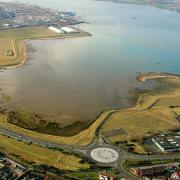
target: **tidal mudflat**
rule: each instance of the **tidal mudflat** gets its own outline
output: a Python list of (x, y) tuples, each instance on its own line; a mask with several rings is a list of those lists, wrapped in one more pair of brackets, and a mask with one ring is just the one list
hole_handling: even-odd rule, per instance
[[(83, 13), (90, 24), (83, 24), (80, 28), (92, 34), (92, 37), (87, 37), (59, 40), (43, 40), (29, 41), (28, 44), (29, 51), (27, 64), (20, 68), (16, 69), (7, 70), (0, 73), (1, 91), (3, 95), (2, 99), (4, 107), (20, 110), (38, 112), (44, 114), (52, 121), (58, 122), (60, 128), (79, 121), (88, 124), (94, 120), (104, 110), (131, 106), (129, 90), (136, 88), (149, 89), (153, 88), (157, 85), (155, 81), (139, 82), (136, 79), (137, 72), (159, 72), (180, 73), (179, 51), (180, 43), (180, 21), (178, 21), (180, 14), (154, 8), (150, 7), (118, 4), (107, 2), (99, 2), (87, 0), (87, 3), (77, 0), (76, 3), (71, 4), (71, 9), (75, 10), (82, 15)], [(52, 8), (56, 8), (67, 10), (69, 5), (66, 1), (60, 0), (58, 7), (56, 2), (54, 7), (50, 2)], [(48, 4), (40, 4), (44, 7)], [(80, 122), (77, 126), (82, 127)]]

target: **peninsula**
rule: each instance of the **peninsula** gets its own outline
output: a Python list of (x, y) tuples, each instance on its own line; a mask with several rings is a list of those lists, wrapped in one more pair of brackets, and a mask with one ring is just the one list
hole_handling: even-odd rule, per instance
[(85, 22), (81, 19), (76, 18), (75, 12), (69, 12), (53, 11), (49, 9), (45, 9), (38, 6), (28, 4), (18, 3), (8, 3), (0, 2), (0, 40), (1, 44), (0, 49), (0, 68), (8, 68), (17, 67), (25, 63), (27, 56), (25, 40), (29, 40), (36, 39), (61, 38), (69, 38), (76, 37), (89, 36), (90, 34), (71, 26), (79, 23), (83, 23)]
[(149, 72), (147, 73), (139, 73), (138, 77), (137, 75), (137, 80), (140, 81), (146, 81), (150, 79), (167, 78), (179, 78), (180, 76), (180, 75), (178, 75), (171, 73), (167, 73), (163, 72), (161, 73)]

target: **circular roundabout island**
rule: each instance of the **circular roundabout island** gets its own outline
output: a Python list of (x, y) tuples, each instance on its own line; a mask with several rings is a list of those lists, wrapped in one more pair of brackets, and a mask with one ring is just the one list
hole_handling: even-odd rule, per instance
[(105, 163), (112, 163), (116, 161), (119, 157), (118, 152), (113, 149), (104, 147), (100, 147), (100, 148), (93, 149), (91, 152), (91, 155), (92, 159), (93, 159), (98, 162)]

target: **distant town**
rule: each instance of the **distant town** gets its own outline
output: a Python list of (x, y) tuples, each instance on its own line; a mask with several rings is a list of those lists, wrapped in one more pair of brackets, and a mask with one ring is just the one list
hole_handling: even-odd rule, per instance
[[(59, 28), (82, 23), (86, 23), (85, 22), (81, 17), (76, 17), (76, 12), (60, 11), (54, 11), (50, 9), (46, 9), (36, 5), (32, 5), (27, 3), (8, 3), (0, 2), (0, 30), (8, 29), (13, 28), (20, 28), (36, 26), (52, 27), (54, 27), (50, 29), (57, 31), (58, 33), (57, 28)], [(65, 31), (70, 29), (65, 28), (61, 31)]]

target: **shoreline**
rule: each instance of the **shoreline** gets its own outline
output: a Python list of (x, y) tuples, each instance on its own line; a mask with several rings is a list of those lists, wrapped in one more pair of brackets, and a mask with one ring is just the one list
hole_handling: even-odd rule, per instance
[[(124, 108), (122, 109), (112, 109), (106, 110), (101, 113), (96, 120), (95, 120), (85, 129), (74, 135), (70, 136), (59, 136), (41, 133), (20, 127), (18, 126), (7, 122), (7, 121), (5, 118), (2, 122), (1, 120), (1, 126), (5, 128), (10, 129), (18, 133), (19, 132), (22, 134), (26, 134), (33, 138), (46, 139), (53, 142), (57, 142), (62, 144), (75, 145), (82, 147), (86, 146), (92, 143), (98, 136), (101, 131), (102, 126), (104, 126), (112, 115), (117, 112), (123, 110)], [(151, 93), (142, 93), (138, 98), (138, 100), (134, 106), (129, 108), (125, 108), (125, 109), (130, 110), (135, 110), (140, 108), (142, 99), (146, 96), (151, 95)], [(149, 102), (147, 102), (147, 107), (153, 103), (155, 102), (153, 100)], [(161, 92), (162, 91), (157, 91), (157, 93)], [(179, 75), (178, 78), (180, 77)]]
[[(100, 131), (101, 134), (105, 134), (107, 132), (112, 132), (116, 130), (125, 130), (125, 134), (117, 134), (105, 137), (109, 142), (114, 143), (118, 143), (127, 148), (129, 144), (133, 144), (135, 153), (147, 153), (145, 146), (143, 144), (145, 139), (150, 138), (150, 137), (163, 132), (170, 132), (179, 129), (179, 120), (177, 119), (178, 115), (173, 108), (174, 99), (180, 99), (180, 75), (170, 74), (167, 73), (166, 77), (159, 77), (156, 72), (156, 76), (153, 76), (153, 79), (160, 79), (161, 82), (167, 84), (167, 86), (165, 89), (155, 90), (151, 92), (141, 93), (138, 98), (136, 105), (131, 108), (120, 109), (115, 116), (112, 116), (112, 118), (105, 122), (105, 124)], [(122, 145), (121, 142), (127, 141), (127, 146)], [(155, 126), (157, 119), (160, 126)], [(131, 140), (136, 137), (136, 142)], [(166, 105), (162, 104), (164, 100), (165, 100)], [(146, 124), (143, 124), (145, 119), (146, 119)], [(136, 125), (141, 123), (143, 125)], [(159, 106), (158, 103), (162, 103)], [(152, 129), (150, 128), (147, 127), (152, 127)]]
[[(31, 41), (36, 40), (53, 40), (60, 39), (58, 40), (72, 38), (88, 37), (92, 36), (92, 34), (82, 30), (78, 29), (79, 31), (79, 33), (69, 34), (63, 34), (63, 36), (57, 36), (59, 35), (52, 37), (41, 37), (37, 38), (39, 37), (23, 39), (22, 38), (23, 47), (22, 52), (23, 50), (23, 54), (18, 57), (17, 52), (17, 48), (13, 46), (12, 48), (15, 53), (17, 57), (14, 58), (17, 59), (15, 58), (19, 59), (22, 58), (18, 64), (14, 64), (10, 65), (6, 64), (0, 65), (0, 70), (3, 69), (1, 70), (6, 70), (11, 69), (18, 68), (26, 64), (28, 57), (27, 42), (33, 40)], [(14, 43), (19, 40), (15, 39), (12, 39), (13, 42), (14, 40)]]
[[(133, 1), (125, 0), (127, 1), (123, 0), (97, 0), (95, 1), (100, 1), (109, 2), (123, 4), (132, 5), (141, 6), (152, 7), (163, 10), (169, 11), (173, 13), (173, 12), (180, 13), (180, 8), (175, 8), (175, 5), (177, 4), (171, 4), (171, 6), (170, 7), (166, 6), (161, 6), (163, 5), (159, 3), (157, 4), (151, 4), (147, 1), (141, 2), (139, 1), (135, 2), (137, 1)], [(168, 5), (167, 3), (166, 5)]]

